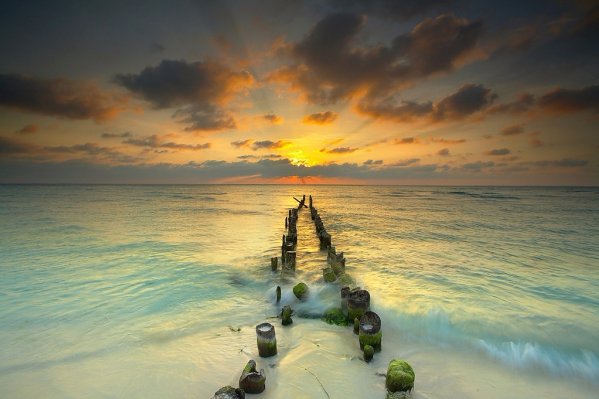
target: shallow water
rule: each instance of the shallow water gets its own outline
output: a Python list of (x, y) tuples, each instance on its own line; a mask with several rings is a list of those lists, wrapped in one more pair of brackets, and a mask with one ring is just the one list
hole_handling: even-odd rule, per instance
[[(599, 384), (599, 188), (573, 188), (267, 186), (0, 186), (0, 398), (117, 398), (210, 397), (219, 387), (236, 383), (247, 360), (254, 358), (268, 375), (264, 398), (326, 398), (323, 386), (332, 398), (384, 398), (384, 372), (390, 358), (407, 358), (416, 372), (415, 398), (559, 398), (594, 398)], [(270, 272), (270, 257), (278, 255), (286, 212), (302, 194), (311, 194), (336, 247), (347, 256), (347, 271), (372, 293), (372, 307), (382, 318), (383, 349), (369, 365), (364, 363), (352, 329), (324, 324), (319, 317), (325, 309), (339, 302), (338, 286), (323, 283), (320, 269), (326, 264), (326, 253), (320, 251), (308, 211), (299, 213), (297, 273), (281, 275)], [(275, 324), (279, 355), (265, 360), (257, 356), (255, 326), (265, 320)], [(292, 326), (283, 328), (276, 318), (275, 285), (283, 286), (282, 305), (290, 303), (296, 312)], [(299, 304), (290, 290), (298, 280), (310, 285), (310, 299)]]

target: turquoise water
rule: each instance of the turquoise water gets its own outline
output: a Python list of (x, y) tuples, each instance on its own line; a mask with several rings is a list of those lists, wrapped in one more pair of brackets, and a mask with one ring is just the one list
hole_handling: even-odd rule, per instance
[[(267, 388), (261, 397), (326, 397), (313, 375), (317, 375), (332, 398), (384, 398), (384, 378), (378, 376), (394, 356), (408, 359), (417, 373), (414, 398), (502, 398), (560, 397), (595, 398), (599, 379), (599, 188), (396, 187), (344, 186), (0, 186), (0, 398), (114, 398), (210, 397), (220, 386), (235, 384), (247, 359), (255, 358), (267, 373)], [(347, 271), (372, 293), (372, 307), (383, 319), (383, 350), (370, 365), (362, 362), (357, 340), (349, 329), (328, 325), (317, 319), (321, 312), (338, 301), (338, 286), (324, 284), (320, 270), (326, 264), (326, 253), (320, 251), (308, 211), (300, 212), (296, 275), (271, 273), (269, 257), (278, 255), (286, 212), (302, 194), (311, 194), (336, 247), (347, 256)], [(270, 320), (276, 327), (280, 354), (271, 359), (258, 359), (253, 326)], [(290, 303), (297, 313), (291, 328), (282, 328), (275, 318), (274, 286), (283, 286), (283, 304)], [(309, 283), (311, 298), (298, 304), (289, 290), (299, 280)]]

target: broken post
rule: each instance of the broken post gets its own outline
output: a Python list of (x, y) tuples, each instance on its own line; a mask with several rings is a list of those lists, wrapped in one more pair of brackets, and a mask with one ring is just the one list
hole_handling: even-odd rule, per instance
[(263, 368), (259, 373), (256, 369), (256, 363), (254, 360), (250, 360), (245, 367), (240, 377), (239, 382), (239, 388), (248, 393), (255, 394), (263, 392), (265, 388), (265, 383), (266, 379)]
[(269, 323), (265, 322), (256, 326), (257, 340), (257, 344), (260, 357), (268, 357), (273, 356), (277, 354), (277, 350), (275, 330), (274, 326)]
[(285, 262), (287, 266), (287, 268), (291, 269), (295, 269), (296, 263), (296, 251), (286, 251), (286, 260)]
[(291, 317), (293, 313), (293, 312), (292, 308), (288, 305), (287, 305), (282, 308), (281, 314), (282, 324), (283, 326), (289, 325), (293, 323), (293, 321)]
[(212, 398), (213, 399), (245, 399), (245, 393), (243, 389), (237, 388), (237, 389), (230, 386), (227, 386), (220, 389), (216, 392)]
[(361, 318), (364, 313), (370, 309), (370, 293), (366, 290), (355, 290), (350, 292), (347, 302), (348, 308), (348, 316), (349, 320), (353, 320), (356, 318)]

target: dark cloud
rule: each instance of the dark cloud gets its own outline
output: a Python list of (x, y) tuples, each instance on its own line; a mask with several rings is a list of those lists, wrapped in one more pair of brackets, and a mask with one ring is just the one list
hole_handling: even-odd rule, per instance
[(181, 60), (163, 60), (160, 64), (154, 67), (147, 67), (138, 74), (119, 74), (114, 77), (114, 81), (150, 103), (157, 108), (167, 108), (192, 104), (203, 106), (222, 102), (245, 86), (250, 85), (253, 79), (247, 72), (236, 72), (224, 65), (216, 62), (195, 62), (191, 63)]
[(463, 167), (461, 168), (471, 171), (479, 172), (484, 169), (493, 167), (497, 164), (491, 161), (487, 162), (482, 162), (478, 161), (478, 162), (467, 163), (461, 166)]
[(211, 147), (211, 143), (197, 144), (185, 144), (166, 141), (162, 138), (156, 135), (139, 138), (130, 138), (123, 141), (123, 143), (135, 146), (155, 149), (159, 148), (163, 149), (178, 150), (184, 150), (197, 151), (207, 149)]
[(501, 156), (510, 154), (511, 152), (509, 149), (505, 148), (502, 148), (498, 149), (493, 149), (485, 152), (485, 155), (497, 156)]
[(468, 140), (464, 139), (453, 139), (435, 138), (431, 138), (431, 141), (435, 143), (449, 144), (449, 145), (465, 143)]
[(587, 110), (591, 110), (595, 112), (599, 111), (599, 85), (592, 85), (579, 90), (573, 89), (567, 89), (559, 88), (547, 93), (538, 99), (538, 105), (544, 110), (565, 113), (575, 112)]
[(417, 138), (412, 137), (408, 137), (406, 138), (396, 139), (392, 142), (395, 144), (401, 145), (402, 144), (415, 144), (420, 143), (419, 139)]
[(534, 96), (528, 93), (521, 93), (515, 101), (506, 103), (500, 104), (495, 105), (489, 108), (488, 113), (506, 113), (517, 114), (526, 112), (530, 110), (534, 105), (536, 100), (535, 100)]
[(63, 79), (50, 79), (29, 77), (17, 74), (0, 74), (0, 105), (22, 111), (35, 113), (70, 119), (90, 119), (99, 122), (115, 117), (119, 112), (123, 111), (126, 101), (124, 97), (102, 91), (95, 84)]
[(121, 133), (105, 133), (101, 134), (101, 137), (110, 139), (113, 138), (128, 138), (132, 137), (132, 134), (129, 132), (125, 132)]
[(98, 161), (120, 163), (130, 163), (139, 162), (139, 159), (119, 152), (113, 148), (101, 146), (95, 143), (88, 143), (65, 146), (42, 146), (35, 144), (4, 138), (0, 136), (0, 158), (9, 158), (41, 160), (55, 159), (57, 155), (61, 155), (65, 154), (79, 156), (83, 155), (90, 157), (94, 160)]
[(231, 114), (221, 108), (237, 93), (253, 84), (253, 77), (246, 71), (234, 71), (225, 65), (217, 62), (197, 62), (189, 63), (185, 61), (163, 60), (160, 64), (154, 67), (147, 67), (138, 74), (119, 74), (114, 77), (115, 82), (151, 104), (158, 109), (177, 107), (183, 107), (175, 112), (174, 117), (181, 117), (180, 122), (187, 124), (186, 130), (192, 131), (201, 130), (213, 130), (232, 129), (236, 127), (235, 122)]
[(251, 139), (248, 139), (244, 140), (234, 141), (230, 143), (233, 146), (237, 148), (245, 147), (249, 147), (252, 141)]
[(500, 131), (500, 134), (504, 136), (508, 136), (519, 135), (523, 133), (524, 133), (524, 128), (522, 124), (514, 124), (516, 125), (511, 125), (504, 128)]
[(497, 95), (491, 92), (491, 90), (481, 85), (467, 84), (460, 88), (457, 92), (443, 99), (435, 105), (434, 119), (438, 120), (453, 119), (462, 119), (476, 112), (481, 110), (491, 104), (496, 99)]
[(231, 113), (228, 112), (211, 105), (207, 105), (205, 106), (193, 106), (177, 110), (173, 115), (175, 118), (179, 118), (178, 122), (186, 124), (185, 131), (211, 131), (229, 129), (236, 129), (236, 123)]
[(290, 142), (281, 140), (274, 142), (270, 140), (265, 140), (263, 141), (255, 141), (251, 146), (251, 148), (255, 151), (261, 149), (279, 149), (287, 146), (291, 144)]
[(338, 148), (328, 149), (330, 150), (324, 149), (324, 148), (319, 151), (322, 152), (330, 154), (345, 154), (352, 153), (358, 150), (358, 148), (342, 147), (336, 147)]
[(330, 111), (320, 112), (305, 116), (303, 119), (303, 123), (310, 124), (323, 125), (333, 123), (338, 117), (337, 113)]
[(35, 124), (29, 124), (24, 126), (20, 129), (14, 132), (17, 134), (24, 135), (28, 135), (33, 134), (39, 131), (39, 126)]
[(381, 165), (383, 164), (383, 160), (375, 160), (369, 159), (362, 164), (367, 165)]
[(466, 84), (453, 93), (435, 103), (428, 102), (420, 103), (404, 101), (401, 105), (394, 105), (392, 101), (388, 99), (382, 102), (370, 101), (361, 101), (358, 105), (358, 111), (369, 116), (377, 118), (393, 120), (399, 122), (409, 122), (418, 119), (427, 119), (433, 122), (438, 122), (448, 120), (460, 120), (485, 109), (496, 99), (497, 95), (487, 88), (482, 85), (470, 84)]
[(412, 165), (419, 162), (421, 160), (418, 158), (410, 158), (412, 159), (403, 160), (393, 163), (389, 166), (401, 167), (404, 167)]
[(587, 166), (589, 162), (586, 160), (575, 159), (567, 158), (557, 160), (547, 160), (522, 163), (528, 165), (540, 167), (548, 167), (569, 168), (580, 167)]
[(263, 117), (264, 119), (273, 124), (279, 124), (283, 123), (283, 118), (278, 115), (274, 114), (267, 114), (263, 115)]
[(453, 0), (359, 0), (329, 0), (329, 4), (337, 10), (349, 11), (361, 14), (368, 14), (383, 18), (391, 19), (406, 20), (414, 17), (453, 3)]
[(245, 160), (256, 159), (279, 159), (284, 158), (280, 155), (276, 154), (256, 155), (248, 154), (247, 155), (243, 155), (236, 157), (239, 159)]
[(450, 152), (448, 148), (444, 148), (442, 149), (437, 152), (438, 155), (443, 156), (449, 156), (450, 154)]
[(474, 49), (482, 31), (481, 23), (458, 18), (452, 15), (445, 14), (433, 19), (427, 19), (415, 26), (411, 32), (396, 36), (389, 46), (379, 45), (362, 48), (351, 46), (365, 24), (365, 17), (349, 13), (329, 14), (318, 22), (301, 41), (287, 46), (287, 51), (297, 63), (279, 69), (270, 74), (269, 80), (289, 84), (293, 89), (301, 92), (310, 103), (328, 104), (359, 95), (367, 99), (375, 99), (386, 98), (399, 88), (419, 79), (451, 70)]

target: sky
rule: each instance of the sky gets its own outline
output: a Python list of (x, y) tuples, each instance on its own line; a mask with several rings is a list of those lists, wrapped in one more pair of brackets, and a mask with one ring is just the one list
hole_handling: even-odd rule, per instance
[(229, 183), (392, 184), (445, 185), (599, 185), (599, 4), (595, 1), (370, 0), (274, 0), (74, 1), (2, 1), (0, 14), (0, 183)]

